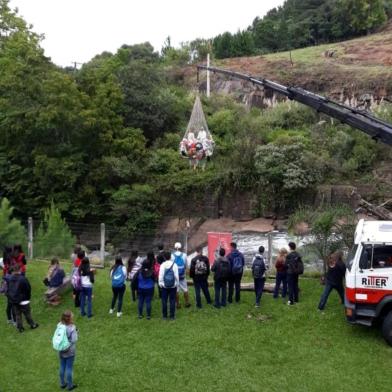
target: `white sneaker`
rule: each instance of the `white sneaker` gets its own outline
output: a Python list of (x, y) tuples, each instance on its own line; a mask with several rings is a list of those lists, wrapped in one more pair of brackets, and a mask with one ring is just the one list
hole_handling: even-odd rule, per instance
[(109, 314), (113, 314), (114, 310), (112, 309), (110, 309), (109, 312)]
[(122, 312), (117, 312), (117, 317), (121, 317), (122, 316)]

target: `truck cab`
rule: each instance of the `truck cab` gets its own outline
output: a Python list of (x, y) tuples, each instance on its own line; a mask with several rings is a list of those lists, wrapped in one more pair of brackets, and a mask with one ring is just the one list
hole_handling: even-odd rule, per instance
[(354, 237), (354, 245), (347, 259), (345, 300), (345, 309), (347, 321), (354, 324), (358, 324), (370, 326), (377, 320), (382, 321), (382, 330), (383, 336), (388, 344), (392, 345), (392, 221), (364, 221), (363, 219), (358, 222)]

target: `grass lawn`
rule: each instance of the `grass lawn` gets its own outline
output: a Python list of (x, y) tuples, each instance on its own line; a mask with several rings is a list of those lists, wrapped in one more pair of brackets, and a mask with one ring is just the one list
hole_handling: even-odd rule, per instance
[[(290, 307), (268, 294), (263, 295), (261, 309), (254, 309), (254, 293), (242, 293), (241, 304), (234, 304), (220, 310), (206, 306), (200, 310), (193, 308), (178, 310), (176, 322), (161, 321), (160, 302), (154, 299), (152, 320), (137, 319), (136, 304), (130, 302), (130, 293), (127, 287), (122, 319), (108, 313), (112, 293), (107, 270), (98, 271), (94, 290), (93, 319), (84, 319), (75, 310), (75, 322), (80, 332), (74, 369), (74, 380), (80, 387), (76, 390), (93, 391), (309, 391), (357, 391), (364, 390), (391, 391), (392, 349), (385, 344), (377, 328), (369, 328), (347, 325), (336, 293), (332, 293), (324, 314), (315, 310), (322, 290), (317, 280), (305, 279), (300, 282), (301, 291), (300, 304)], [(28, 276), (33, 288), (32, 315), (41, 327), (21, 334), (14, 328), (6, 324), (4, 296), (0, 296), (0, 305), (4, 311), (0, 329), (0, 391), (58, 391), (58, 357), (51, 345), (51, 339), (60, 315), (65, 308), (74, 308), (71, 295), (65, 296), (61, 305), (55, 308), (44, 305), (42, 298), (45, 288), (42, 283), (47, 267), (45, 262), (33, 262), (28, 265)]]

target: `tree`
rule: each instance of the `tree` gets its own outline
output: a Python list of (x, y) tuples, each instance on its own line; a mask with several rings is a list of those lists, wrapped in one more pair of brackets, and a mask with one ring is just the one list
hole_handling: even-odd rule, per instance
[(282, 208), (295, 205), (300, 200), (300, 196), (306, 191), (310, 189), (322, 179), (323, 173), (318, 157), (313, 152), (309, 151), (300, 143), (293, 142), (292, 144), (285, 144), (281, 145), (271, 144), (260, 146), (256, 149), (255, 162), (255, 168), (259, 176), (260, 182), (265, 192), (267, 192), (274, 207)]
[(349, 207), (345, 206), (321, 206), (317, 208), (311, 207), (302, 207), (289, 217), (288, 225), (290, 230), (295, 232), (301, 224), (305, 224), (309, 226), (309, 235), (312, 240), (305, 245), (315, 251), (318, 257), (323, 260), (323, 267), (324, 275), (327, 271), (328, 259), (331, 253), (339, 249), (342, 249), (351, 243), (349, 239), (353, 238), (355, 229), (355, 215)]
[(5, 246), (9, 246), (17, 243), (20, 244), (26, 244), (26, 233), (24, 228), (21, 223), (18, 219), (12, 217), (13, 213), (13, 208), (7, 198), (2, 198), (0, 205), (0, 249), (4, 249)]
[(45, 211), (44, 219), (40, 225), (35, 240), (35, 253), (37, 257), (48, 257), (55, 256), (63, 258), (69, 258), (73, 247), (75, 244), (75, 240), (68, 226), (61, 216), (59, 209), (52, 203), (49, 209)]

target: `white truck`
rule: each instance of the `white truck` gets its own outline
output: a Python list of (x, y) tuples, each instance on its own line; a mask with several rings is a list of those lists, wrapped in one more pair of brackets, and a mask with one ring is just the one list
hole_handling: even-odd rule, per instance
[(357, 225), (354, 238), (354, 246), (347, 259), (345, 302), (345, 309), (347, 321), (354, 324), (358, 324), (370, 326), (376, 321), (382, 321), (382, 335), (389, 345), (392, 345), (392, 221), (364, 221), (362, 218)]

